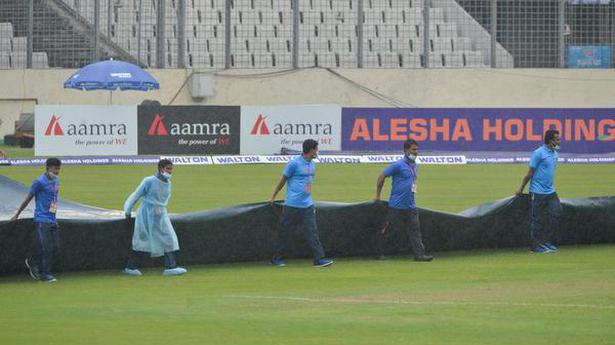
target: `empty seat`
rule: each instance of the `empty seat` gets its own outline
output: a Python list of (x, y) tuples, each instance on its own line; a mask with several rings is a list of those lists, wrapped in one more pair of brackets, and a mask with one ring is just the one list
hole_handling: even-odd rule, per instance
[(449, 38), (434, 38), (432, 39), (431, 40), (431, 51), (435, 53), (445, 53), (452, 52), (452, 48), (451, 39)]
[(397, 53), (398, 52), (381, 52), (383, 53), (379, 53), (381, 61), (381, 67), (386, 68), (397, 68), (402, 67), (403, 60), (402, 55)]
[(432, 68), (441, 68), (444, 66), (443, 63), (443, 58), (442, 54), (438, 54), (434, 53), (433, 54), (429, 54), (429, 67)]
[(455, 24), (451, 23), (442, 23), (438, 25), (438, 36), (441, 37), (457, 37), (457, 28)]
[(422, 8), (424, 0), (410, 0), (409, 2), (412, 8)]
[(286, 53), (274, 53), (276, 52), (272, 53), (272, 58), (275, 63), (275, 67), (287, 68), (292, 66), (292, 54)]
[(379, 57), (377, 53), (364, 53), (363, 60), (363, 67), (366, 68), (380, 68), (381, 66), (381, 62)]
[(32, 67), (35, 68), (48, 68), (48, 57), (46, 52), (33, 52), (32, 57)]
[(0, 23), (0, 38), (9, 38), (9, 39), (13, 37), (13, 27), (11, 23), (5, 23), (7, 22), (3, 23)]
[(445, 20), (444, 12), (443, 9), (439, 8), (430, 8), (429, 10), (430, 22), (444, 22)]
[(464, 67), (464, 59), (463, 54), (459, 53), (451, 52), (444, 54), (444, 64), (446, 68), (460, 68)]
[(363, 49), (369, 51), (377, 52), (381, 52), (392, 51), (392, 45), (390, 40), (373, 38), (375, 39), (368, 39), (364, 45)]
[(384, 23), (383, 12), (381, 11), (364, 11), (364, 23), (367, 24), (380, 24)]
[(354, 51), (356, 43), (354, 43), (350, 39), (338, 38), (334, 38), (330, 40), (331, 42), (332, 50), (339, 53), (344, 54), (350, 53)]
[(330, 8), (334, 11), (355, 12), (356, 12), (356, 7), (353, 6), (354, 5), (356, 6), (356, 1), (350, 0), (336, 0), (331, 2), (332, 8)]
[(402, 62), (404, 68), (421, 68), (421, 55), (419, 54), (401, 54)]
[(368, 25), (364, 25), (363, 28), (363, 37), (368, 38), (375, 37), (379, 37), (380, 35), (380, 30), (378, 26), (379, 25), (375, 25), (372, 24)]
[(271, 7), (272, 5), (270, 1), (266, 0), (255, 0), (254, 3), (254, 9), (258, 11), (262, 11), (266, 12), (268, 11), (272, 11), (273, 8)]
[(408, 24), (398, 25), (399, 38), (416, 38), (418, 35), (417, 26), (415, 25)]
[(414, 7), (403, 11), (403, 13), (406, 17), (406, 22), (414, 24), (418, 23), (422, 23), (424, 15), (423, 14), (423, 9), (418, 7)]
[(387, 24), (396, 24), (403, 23), (406, 19), (406, 15), (405, 11), (400, 8), (387, 8), (383, 11), (384, 15), (383, 22)]
[(316, 65), (322, 67), (336, 67), (335, 54), (330, 52), (322, 52), (317, 54), (316, 55)]
[(251, 1), (241, 0), (235, 0), (231, 1), (231, 9), (236, 11), (239, 10), (250, 10), (252, 9), (252, 5)]
[[(437, 26), (437, 24), (431, 22), (430, 27), (429, 37), (432, 38), (438, 37)], [(415, 26), (417, 33), (417, 37), (423, 37), (424, 27), (424, 26), (422, 23), (421, 25), (417, 25)]]
[(452, 44), (454, 52), (455, 51), (469, 51), (473, 50), (472, 45), (470, 38), (464, 37), (457, 37), (452, 39)]
[(232, 67), (241, 68), (245, 68), (252, 67), (251, 63), (251, 59), (249, 54), (239, 53), (241, 54), (231, 54), (231, 65)]
[(264, 52), (262, 53), (255, 53), (251, 55), (252, 61), (252, 66), (256, 68), (269, 68), (273, 66), (273, 57), (271, 53)]
[(418, 38), (414, 39), (408, 41), (409, 45), (410, 51), (411, 52), (414, 54), (423, 54), (424, 51), (423, 40), (422, 38)]
[(8, 52), (0, 51), (0, 69), (9, 69), (10, 67), (10, 63), (9, 54)]
[(0, 52), (10, 52), (12, 49), (11, 38), (5, 37), (1, 37), (0, 35)]
[(15, 52), (25, 52), (27, 49), (27, 37), (14, 37), (12, 40), (12, 51)]
[(487, 67), (487, 65), (484, 60), (484, 58), (481, 51), (468, 51), (467, 52), (463, 52), (463, 54), (465, 58), (465, 67), (474, 68), (480, 68)]
[(358, 63), (356, 54), (338, 54), (337, 57), (339, 63), (339, 67), (342, 68), (356, 68)]
[(11, 67), (14, 68), (21, 69), (26, 68), (27, 64), (27, 58), (25, 50), (20, 52), (14, 52), (10, 55)]

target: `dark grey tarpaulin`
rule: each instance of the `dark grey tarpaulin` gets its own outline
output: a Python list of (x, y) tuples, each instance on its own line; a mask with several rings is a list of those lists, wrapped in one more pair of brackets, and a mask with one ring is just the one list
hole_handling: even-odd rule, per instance
[[(259, 203), (170, 216), (180, 241), (179, 262), (183, 265), (246, 261), (264, 261), (270, 257), (277, 229), (277, 223), (281, 206), (272, 207), (266, 204)], [(420, 217), (425, 246), (429, 252), (486, 248), (522, 247), (527, 245), (527, 219), (528, 197), (508, 198), (469, 209), (455, 214), (420, 208)], [(100, 269), (119, 269), (124, 266), (132, 235), (132, 221), (123, 220), (121, 212), (96, 208), (62, 200), (59, 213), (62, 247), (57, 262), (56, 271), (70, 271)], [(317, 206), (320, 234), (327, 254), (333, 257), (352, 256), (373, 256), (375, 252), (375, 235), (383, 224), (387, 204), (369, 202), (348, 204), (344, 203), (318, 202)], [(577, 199), (563, 199), (564, 217), (556, 238), (559, 244), (615, 243), (615, 196)], [(31, 211), (15, 222), (8, 221), (27, 193), (27, 187), (0, 175), (0, 193), (2, 200), (0, 207), (0, 275), (24, 272), (23, 260), (34, 247), (34, 235)], [(388, 243), (388, 253), (402, 253), (408, 250), (408, 242), (403, 231), (395, 231)], [(289, 249), (290, 257), (310, 257), (310, 252), (298, 231)]]

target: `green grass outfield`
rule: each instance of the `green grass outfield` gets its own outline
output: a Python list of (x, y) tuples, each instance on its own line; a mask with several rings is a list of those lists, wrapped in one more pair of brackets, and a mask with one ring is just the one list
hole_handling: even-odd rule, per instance
[[(262, 263), (198, 266), (191, 266), (187, 275), (175, 278), (161, 277), (160, 269), (146, 270), (144, 277), (130, 278), (113, 271), (58, 274), (59, 282), (51, 285), (33, 282), (26, 276), (0, 277), (0, 344), (353, 344), (615, 344), (615, 245), (563, 247), (559, 252), (547, 255), (532, 255), (525, 249), (514, 250), (436, 253), (436, 261), (429, 263), (415, 263), (404, 257), (386, 261), (340, 259), (330, 268), (314, 269), (307, 260), (291, 260), (286, 268), (273, 268)], [(266, 200), (279, 179), (283, 165), (187, 166), (176, 165), (174, 173), (170, 212), (183, 212)], [(435, 166), (423, 165), (416, 202), (423, 207), (448, 211), (458, 211), (482, 203), (512, 195), (527, 169), (527, 165), (491, 165)], [(118, 209), (143, 177), (156, 171), (152, 166), (64, 166), (62, 173), (62, 197), (101, 207)], [(315, 200), (354, 202), (370, 200), (374, 194), (376, 177), (386, 165), (322, 165), (318, 166), (314, 192)], [(615, 165), (559, 165), (555, 185), (562, 198), (615, 195)], [(0, 173), (28, 184), (42, 172), (42, 167), (0, 167)], [(382, 197), (388, 198), (389, 182)]]
[(143, 277), (128, 277), (111, 271), (63, 274), (57, 283), (50, 285), (32, 282), (26, 276), (0, 278), (0, 344), (146, 344), (150, 345), (187, 344), (336, 344), (470, 344), (615, 344), (615, 285), (614, 246), (601, 245), (588, 247), (564, 247), (557, 254), (533, 255), (524, 250), (461, 252), (443, 253), (432, 263), (416, 263), (402, 257), (387, 261), (342, 259), (329, 268), (316, 269), (306, 260), (291, 260), (288, 267), (276, 268), (260, 263), (189, 267), (190, 273), (181, 277), (162, 277), (159, 270), (146, 270)]

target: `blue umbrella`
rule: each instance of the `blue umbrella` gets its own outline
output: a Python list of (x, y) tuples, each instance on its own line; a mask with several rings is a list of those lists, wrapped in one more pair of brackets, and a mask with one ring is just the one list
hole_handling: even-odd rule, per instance
[(142, 69), (138, 66), (125, 62), (117, 60), (107, 60), (85, 66), (72, 75), (64, 84), (64, 88), (70, 88), (82, 90), (107, 90), (111, 91), (118, 90), (132, 90), (147, 91), (153, 89), (159, 89), (159, 83), (147, 72)]

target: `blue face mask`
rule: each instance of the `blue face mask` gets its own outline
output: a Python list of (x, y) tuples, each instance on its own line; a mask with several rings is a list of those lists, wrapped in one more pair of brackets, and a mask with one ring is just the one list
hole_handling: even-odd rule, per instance
[(166, 172), (162, 172), (161, 175), (163, 177), (167, 179), (168, 180), (170, 180), (172, 176), (171, 174), (165, 171)]

